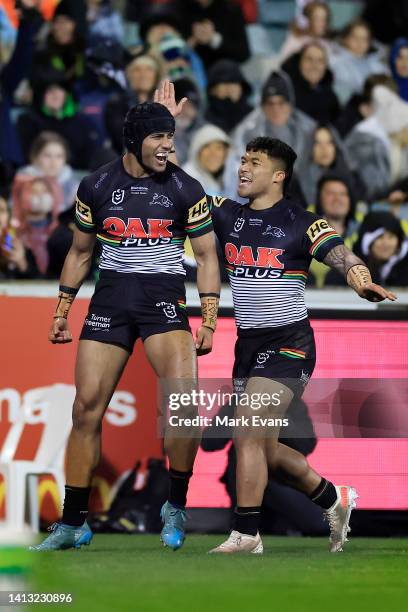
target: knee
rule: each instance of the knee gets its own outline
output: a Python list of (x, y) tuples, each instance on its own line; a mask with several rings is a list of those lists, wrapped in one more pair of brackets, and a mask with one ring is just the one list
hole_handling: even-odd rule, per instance
[(77, 395), (73, 405), (73, 429), (84, 431), (95, 431), (100, 430), (102, 421), (103, 411), (96, 398), (88, 397), (84, 397), (80, 395)]

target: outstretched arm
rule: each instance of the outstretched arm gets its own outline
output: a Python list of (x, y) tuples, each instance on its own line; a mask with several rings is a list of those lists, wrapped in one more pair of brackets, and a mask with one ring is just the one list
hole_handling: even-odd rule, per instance
[(372, 302), (379, 302), (388, 299), (394, 302), (397, 298), (395, 294), (372, 282), (371, 274), (369, 270), (362, 260), (344, 245), (339, 245), (331, 249), (324, 259), (324, 263), (341, 274), (345, 277), (349, 286), (354, 289), (359, 296)]

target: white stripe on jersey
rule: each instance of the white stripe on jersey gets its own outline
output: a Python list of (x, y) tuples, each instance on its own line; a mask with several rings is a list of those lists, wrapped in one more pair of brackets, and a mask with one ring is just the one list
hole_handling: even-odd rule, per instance
[(161, 244), (150, 247), (146, 246), (142, 248), (140, 246), (130, 247), (112, 247), (106, 244), (102, 244), (102, 252), (99, 267), (104, 270), (112, 270), (123, 273), (140, 273), (151, 274), (162, 273), (169, 274), (186, 275), (183, 265), (183, 259), (184, 249), (183, 245), (167, 243), (168, 244)]
[(236, 323), (239, 328), (246, 329), (252, 328), (275, 327), (286, 325), (299, 321), (307, 317), (307, 311), (304, 298), (305, 285), (303, 281), (295, 279), (255, 279), (238, 277), (229, 275), (234, 305)]

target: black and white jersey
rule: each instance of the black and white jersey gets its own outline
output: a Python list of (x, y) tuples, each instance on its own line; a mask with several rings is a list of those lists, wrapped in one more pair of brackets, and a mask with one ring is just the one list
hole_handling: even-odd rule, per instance
[(289, 199), (283, 199), (272, 207), (262, 210), (252, 210), (249, 205), (242, 205), (229, 199), (212, 196), (211, 206), (214, 229), (221, 245), (232, 291), (236, 322), (239, 329), (279, 327), (297, 322), (308, 317), (304, 296), (310, 263), (313, 256), (321, 262), (332, 248), (343, 243), (341, 236), (322, 218), (305, 210)]
[(192, 238), (204, 235), (213, 230), (206, 195), (199, 182), (188, 175), (180, 167), (168, 162), (165, 172), (144, 178), (136, 178), (127, 173), (124, 168), (122, 158), (118, 158), (102, 167), (82, 180), (78, 190), (76, 202), (76, 225), (81, 231), (95, 233), (102, 246), (100, 269), (126, 273), (153, 274), (157, 273), (186, 275), (183, 265), (184, 242), (187, 235)]

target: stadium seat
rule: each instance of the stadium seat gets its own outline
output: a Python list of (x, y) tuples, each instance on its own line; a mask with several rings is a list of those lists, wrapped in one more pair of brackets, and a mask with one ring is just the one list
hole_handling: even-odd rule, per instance
[(360, 16), (363, 8), (363, 2), (360, 0), (331, 0), (329, 3), (332, 15), (332, 19), (331, 23), (334, 30), (340, 30), (353, 20)]
[[(30, 390), (25, 394), (19, 420), (14, 423), (9, 432), (3, 445), (0, 457), (0, 472), (5, 480), (6, 492), (6, 525), (8, 529), (12, 529), (17, 532), (25, 530), (26, 510), (28, 510), (30, 529), (36, 534), (39, 530), (38, 483), (39, 476), (46, 474), (52, 475), (56, 481), (61, 501), (64, 497), (65, 478), (64, 471), (64, 462), (65, 448), (72, 424), (72, 406), (75, 395), (75, 389), (74, 385), (57, 384)], [(30, 461), (14, 460), (15, 455), (21, 435), (26, 424), (33, 424), (38, 422), (45, 423), (40, 443), (34, 459)], [(38, 415), (39, 409), (42, 413), (40, 422)]]
[(259, 0), (258, 5), (258, 10), (259, 14), (258, 18), (259, 22), (265, 25), (287, 25), (294, 19), (295, 15), (296, 4), (295, 0)]

